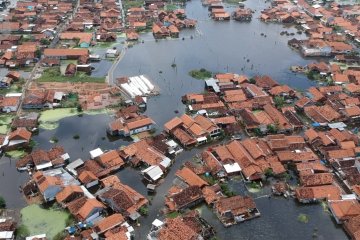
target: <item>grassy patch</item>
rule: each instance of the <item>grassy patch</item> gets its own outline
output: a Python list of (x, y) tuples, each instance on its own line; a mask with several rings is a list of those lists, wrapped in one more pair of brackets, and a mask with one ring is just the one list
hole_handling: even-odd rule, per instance
[(45, 69), (41, 77), (37, 79), (37, 81), (42, 82), (87, 82), (104, 83), (105, 81), (105, 77), (93, 77), (89, 76), (83, 72), (78, 72), (73, 76), (69, 77), (61, 75), (60, 68), (58, 67), (53, 67)]
[(235, 192), (232, 191), (229, 186), (225, 183), (221, 183), (220, 186), (222, 191), (227, 197), (231, 197), (236, 195)]
[(248, 191), (252, 193), (256, 193), (261, 191), (261, 186), (255, 182), (251, 182), (248, 186)]
[(7, 134), (10, 128), (11, 123), (14, 117), (14, 115), (4, 114), (5, 115), (0, 115), (0, 134)]
[(0, 134), (7, 134), (10, 128), (8, 125), (0, 125)]
[(226, 0), (223, 2), (230, 4), (239, 4), (241, 2), (245, 2), (241, 0)]
[(173, 212), (169, 213), (165, 216), (168, 218), (177, 218), (175, 217), (182, 215), (178, 212)]
[(308, 215), (304, 214), (299, 214), (298, 218), (297, 219), (298, 221), (304, 223), (308, 223), (309, 219)]
[(78, 106), (78, 94), (74, 93), (69, 93), (65, 100), (63, 100), (61, 104), (62, 104), (62, 107), (67, 108), (74, 108)]
[(69, 212), (61, 211), (50, 209), (46, 209), (42, 208), (38, 205), (31, 205), (26, 207), (21, 210), (22, 221), (23, 225), (27, 228), (31, 235), (46, 233), (49, 239), (53, 239), (55, 235), (64, 230), (66, 226), (66, 222), (69, 216)]
[(179, 6), (172, 4), (166, 4), (164, 8), (166, 11), (173, 11), (179, 8), (177, 7)]
[(17, 159), (21, 158), (26, 155), (25, 151), (23, 150), (11, 150), (13, 151), (8, 151), (4, 154), (7, 156), (12, 158)]
[(202, 68), (198, 70), (197, 69), (190, 71), (189, 74), (190, 76), (196, 79), (202, 80), (207, 79), (212, 77), (212, 73), (209, 71), (203, 68)]
[(137, 7), (142, 7), (144, 2), (140, 0), (125, 0), (127, 1), (123, 1), (123, 6), (125, 10), (126, 8), (126, 10), (130, 8)]
[(202, 177), (205, 181), (211, 185), (213, 185), (217, 183), (218, 182), (213, 176), (209, 175), (210, 176), (203, 175)]

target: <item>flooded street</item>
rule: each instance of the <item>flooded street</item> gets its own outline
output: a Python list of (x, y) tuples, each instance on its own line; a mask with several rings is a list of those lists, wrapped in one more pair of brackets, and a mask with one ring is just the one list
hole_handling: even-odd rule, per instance
[[(205, 82), (189, 77), (188, 72), (194, 69), (204, 68), (213, 72), (233, 72), (250, 76), (258, 74), (267, 74), (282, 84), (286, 84), (298, 90), (303, 90), (316, 83), (309, 80), (303, 75), (293, 73), (288, 69), (293, 65), (305, 65), (313, 60), (303, 59), (299, 54), (288, 47), (287, 41), (296, 36), (280, 36), (280, 32), (285, 28), (279, 24), (262, 23), (258, 18), (260, 11), (268, 6), (260, 0), (246, 2), (246, 6), (256, 11), (250, 23), (242, 23), (233, 21), (227, 22), (216, 22), (209, 19), (207, 8), (202, 6), (200, 1), (189, 1), (186, 8), (187, 16), (198, 20), (198, 30), (189, 29), (181, 31), (180, 38), (172, 40), (160, 40), (156, 42), (150, 32), (141, 37), (146, 41), (128, 49), (125, 56), (114, 73), (115, 76), (129, 76), (147, 74), (160, 89), (160, 95), (149, 99), (147, 114), (153, 118), (161, 128), (163, 124), (175, 115), (174, 111), (178, 110), (181, 114), (185, 109), (180, 100), (182, 95), (191, 92), (203, 92)], [(296, 29), (291, 28), (287, 31), (296, 33)], [(233, 8), (227, 8), (227, 12), (231, 12)], [(175, 68), (171, 67), (172, 63), (176, 64)], [(297, 39), (302, 36), (296, 34)], [(265, 33), (266, 37), (260, 35)]]
[[(287, 41), (295, 36), (280, 36), (280, 32), (285, 28), (279, 24), (269, 24), (260, 22), (258, 18), (260, 11), (266, 7), (263, 1), (257, 0), (246, 2), (246, 6), (256, 11), (250, 23), (228, 22), (216, 22), (209, 20), (207, 8), (202, 6), (200, 1), (194, 0), (187, 3), (186, 10), (189, 18), (198, 19), (198, 29), (180, 31), (180, 39), (155, 41), (150, 33), (143, 34), (144, 43), (140, 43), (129, 49), (114, 73), (116, 77), (146, 74), (160, 90), (160, 95), (148, 99), (146, 114), (156, 122), (158, 131), (162, 131), (163, 124), (171, 118), (184, 112), (185, 108), (181, 101), (181, 95), (192, 92), (203, 92), (205, 82), (189, 77), (188, 72), (194, 69), (204, 68), (213, 72), (233, 72), (248, 75), (268, 75), (281, 83), (301, 91), (317, 83), (307, 80), (306, 76), (292, 73), (288, 68), (293, 65), (305, 65), (313, 60), (305, 59), (288, 47)], [(315, 232), (317, 239), (348, 239), (343, 230), (336, 225), (328, 213), (324, 211), (320, 205), (298, 205), (293, 199), (271, 198), (264, 197), (255, 200), (262, 217), (225, 229), (214, 214), (205, 206), (200, 208), (202, 215), (215, 229), (219, 239), (312, 239)], [(63, 146), (73, 161), (78, 158), (89, 159), (89, 151), (99, 147), (104, 150), (116, 149), (131, 142), (121, 139), (110, 139), (106, 133), (106, 127), (113, 118), (108, 115), (85, 115), (81, 116), (69, 117), (61, 120), (55, 130), (40, 130), (38, 135), (32, 138), (37, 144), (36, 148), (49, 149), (54, 145), (49, 140), (54, 137), (59, 140), (57, 144)], [(185, 161), (189, 160), (203, 149), (195, 149), (181, 153), (176, 159), (164, 181), (158, 188), (155, 196), (149, 196), (138, 170), (127, 167), (117, 174), (123, 183), (128, 185), (150, 199), (149, 215), (140, 219), (140, 227), (135, 227), (136, 239), (145, 240), (154, 219), (163, 217), (160, 212), (164, 205), (164, 196), (172, 184), (175, 173)], [(15, 161), (3, 156), (0, 163), (0, 192), (7, 202), (9, 208), (21, 208), (27, 204), (18, 189), (28, 178), (27, 173), (16, 172)], [(96, 67), (96, 76), (103, 76), (111, 66), (111, 61), (104, 61)], [(300, 223), (297, 218), (300, 213), (309, 215), (309, 223)], [(241, 182), (233, 182), (234, 190), (243, 194)], [(301, 37), (293, 27), (286, 30), (295, 33), (297, 38)], [(73, 135), (79, 135), (80, 139), (74, 139)], [(170, 67), (175, 62), (176, 67)], [(226, 10), (231, 12), (232, 8)]]

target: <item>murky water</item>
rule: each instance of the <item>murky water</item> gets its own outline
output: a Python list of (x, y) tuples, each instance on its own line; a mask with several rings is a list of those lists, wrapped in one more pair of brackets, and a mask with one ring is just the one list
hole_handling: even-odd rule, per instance
[[(181, 96), (190, 92), (201, 92), (204, 88), (204, 81), (192, 79), (188, 74), (190, 70), (203, 67), (213, 72), (232, 72), (241, 73), (251, 76), (257, 74), (265, 74), (269, 75), (281, 83), (287, 84), (296, 89), (305, 89), (314, 84), (303, 76), (292, 73), (288, 68), (292, 65), (304, 65), (311, 61), (302, 57), (287, 46), (288, 37), (279, 35), (284, 30), (283, 26), (275, 24), (267, 24), (260, 22), (257, 18), (261, 9), (266, 7), (263, 1), (257, 0), (246, 2), (247, 7), (257, 10), (251, 23), (227, 22), (214, 22), (209, 20), (207, 9), (201, 6), (200, 0), (188, 2), (187, 9), (188, 17), (198, 19), (198, 33), (194, 30), (185, 30), (181, 32), (180, 39), (154, 41), (151, 33), (144, 34), (142, 38), (145, 42), (128, 49), (125, 56), (114, 73), (115, 77), (147, 74), (160, 89), (161, 95), (149, 99), (146, 114), (156, 121), (160, 131), (165, 122), (177, 114), (173, 111), (178, 110), (180, 115), (184, 110), (184, 106), (180, 100)], [(320, 205), (299, 205), (293, 200), (287, 200), (279, 198), (258, 198), (256, 202), (262, 217), (225, 229), (211, 211), (205, 205), (200, 208), (203, 216), (215, 228), (220, 239), (311, 239), (315, 231), (318, 239), (347, 239), (345, 233), (332, 220), (328, 213), (324, 212)], [(85, 115), (81, 117), (71, 117), (61, 120), (57, 129), (53, 130), (40, 130), (39, 135), (34, 137), (38, 148), (49, 149), (53, 144), (48, 141), (55, 136), (70, 155), (72, 160), (79, 158), (88, 159), (90, 150), (100, 147), (104, 150), (117, 148), (130, 143), (122, 139), (108, 139), (105, 129), (113, 117), (106, 115)], [(160, 211), (164, 206), (164, 196), (172, 184), (176, 170), (185, 162), (201, 151), (201, 149), (193, 149), (182, 153), (176, 160), (165, 180), (157, 189), (157, 194), (149, 197), (151, 204), (149, 208), (149, 216), (140, 218), (140, 227), (135, 227), (136, 233), (136, 239), (145, 239), (154, 218), (162, 218)], [(0, 194), (5, 197), (10, 208), (21, 208), (26, 204), (18, 191), (18, 186), (23, 184), (28, 177), (26, 173), (18, 173), (15, 168), (15, 162), (4, 156), (0, 161)], [(117, 173), (122, 182), (129, 185), (147, 197), (146, 188), (142, 181), (139, 171), (128, 167)], [(298, 222), (297, 218), (300, 213), (308, 214), (310, 220), (307, 224)], [(96, 66), (99, 71), (95, 74), (100, 76), (104, 73), (104, 69), (110, 68), (110, 62), (105, 62), (104, 68), (100, 64)], [(235, 191), (243, 193), (244, 189), (241, 182), (233, 182), (232, 186)], [(292, 28), (287, 28), (288, 32), (297, 32)], [(73, 135), (79, 135), (80, 139), (74, 139)], [(176, 68), (171, 67), (172, 62), (176, 64)], [(260, 35), (262, 32), (266, 37)]]
[[(280, 32), (285, 30), (281, 24), (269, 24), (261, 22), (258, 18), (260, 11), (266, 7), (263, 1), (257, 0), (246, 2), (247, 6), (257, 11), (250, 23), (242, 23), (233, 21), (227, 22), (217, 22), (209, 20), (207, 8), (203, 7), (199, 0), (188, 2), (187, 8), (187, 17), (198, 19), (198, 28), (202, 35), (198, 35), (194, 29), (182, 30), (179, 39), (173, 40), (160, 40), (156, 42), (153, 38), (151, 32), (141, 37), (146, 41), (128, 49), (123, 59), (114, 73), (114, 76), (130, 76), (140, 74), (147, 74), (155, 84), (159, 86), (161, 95), (149, 99), (147, 114), (153, 117), (160, 127), (169, 119), (175, 115), (174, 110), (183, 111), (184, 107), (180, 100), (181, 96), (190, 92), (203, 92), (204, 81), (193, 79), (187, 73), (194, 69), (205, 68), (213, 72), (233, 72), (252, 76), (256, 74), (265, 74), (269, 75), (281, 83), (287, 84), (296, 89), (305, 89), (315, 84), (302, 75), (292, 73), (288, 68), (293, 65), (305, 65), (309, 60), (303, 58), (287, 46), (287, 40), (293, 37), (280, 36)], [(295, 28), (287, 28), (288, 32), (296, 32)], [(176, 64), (176, 68), (171, 67), (172, 63)], [(305, 37), (297, 34), (297, 38)], [(226, 9), (231, 12), (233, 8)], [(265, 33), (266, 37), (260, 35)], [(185, 37), (184, 42), (181, 37)], [(188, 38), (192, 35), (193, 39)]]

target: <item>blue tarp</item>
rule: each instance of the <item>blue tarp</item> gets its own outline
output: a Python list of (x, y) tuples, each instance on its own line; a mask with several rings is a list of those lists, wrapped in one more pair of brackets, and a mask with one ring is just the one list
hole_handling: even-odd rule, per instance
[(311, 126), (315, 127), (319, 127), (322, 126), (318, 123), (316, 122), (311, 124), (313, 125)]

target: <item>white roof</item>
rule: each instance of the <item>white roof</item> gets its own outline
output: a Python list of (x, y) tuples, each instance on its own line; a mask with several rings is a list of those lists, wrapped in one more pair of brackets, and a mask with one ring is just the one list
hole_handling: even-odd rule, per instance
[(171, 164), (171, 160), (170, 159), (166, 157), (166, 158), (161, 161), (160, 164), (162, 166), (165, 168), (168, 168)]
[(99, 148), (97, 148), (95, 149), (91, 151), (90, 150), (90, 155), (92, 159), (93, 159), (103, 154), (103, 151)]
[(234, 163), (232, 164), (227, 164), (223, 165), (224, 169), (225, 169), (226, 173), (231, 173), (240, 172), (241, 170), (241, 169), (238, 163)]
[(67, 160), (71, 158), (70, 157), (68, 153), (64, 153), (66, 154), (61, 155), (61, 157), (63, 160)]
[(0, 231), (0, 239), (12, 239), (13, 237), (14, 232), (12, 231)]
[(38, 238), (42, 239), (40, 238), (46, 238), (46, 234), (40, 234), (38, 235), (37, 235), (26, 237), (26, 240), (32, 240)]
[(22, 95), (22, 93), (8, 93), (4, 96), (7, 97), (21, 97)]
[(342, 200), (356, 200), (357, 199), (355, 194), (344, 194), (346, 195), (341, 195)]
[(208, 139), (205, 137), (199, 137), (201, 138), (197, 138), (197, 142), (200, 142), (205, 141)]
[(175, 147), (179, 146), (178, 145), (174, 140), (170, 140), (166, 142), (167, 145), (174, 148)]
[(163, 174), (163, 173), (162, 169), (158, 166), (151, 166), (142, 171), (143, 175), (144, 174), (146, 173), (153, 181), (159, 180), (157, 179), (160, 179)]
[(90, 199), (94, 199), (95, 197), (87, 190), (85, 186), (81, 185), (80, 187), (83, 191), (85, 196)]
[(161, 227), (164, 223), (158, 219), (155, 219), (152, 223), (153, 226), (157, 227)]
[(348, 126), (344, 123), (342, 122), (339, 122), (335, 123), (329, 123), (328, 126), (330, 128), (336, 128), (340, 130), (345, 130), (343, 129), (347, 127)]
[(54, 97), (54, 99), (58, 100), (62, 100), (64, 93), (62, 92), (55, 92)]
[(66, 169), (72, 173), (72, 174), (77, 175), (77, 171), (75, 169), (79, 167), (84, 164), (84, 161), (83, 160), (79, 158), (79, 159), (76, 160), (70, 163), (66, 166)]
[(36, 169), (39, 170), (51, 167), (53, 166), (51, 162), (47, 162), (47, 163), (36, 165)]
[(108, 54), (116, 54), (117, 52), (117, 50), (115, 49), (109, 49), (105, 52)]

